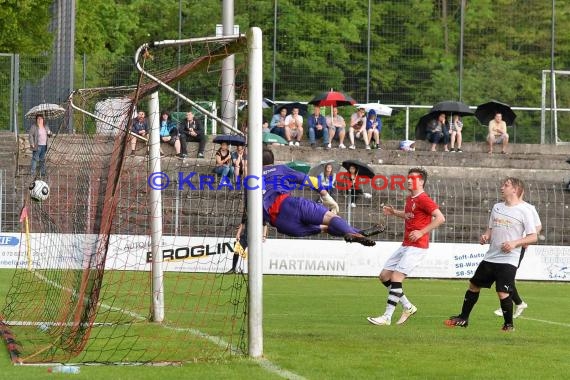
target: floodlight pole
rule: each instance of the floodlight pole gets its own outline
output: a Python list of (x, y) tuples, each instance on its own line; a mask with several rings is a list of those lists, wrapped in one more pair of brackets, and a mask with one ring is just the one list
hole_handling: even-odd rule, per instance
[(248, 71), (248, 175), (250, 179), (245, 187), (247, 191), (247, 213), (248, 249), (249, 253), (248, 268), (249, 279), (248, 296), (249, 345), (248, 349), (250, 357), (257, 358), (263, 356), (263, 305), (262, 301), (263, 289), (262, 241), (263, 234), (262, 227), (263, 222), (262, 211), (262, 187), (261, 183), (262, 173), (262, 96), (262, 33), (260, 28), (254, 27), (248, 30), (247, 35), (249, 66)]
[[(149, 197), (150, 215), (152, 267), (152, 320), (155, 322), (162, 322), (164, 318), (164, 288), (163, 279), (162, 256), (160, 248), (160, 244), (162, 237), (162, 208), (161, 187), (163, 178), (159, 176), (153, 176), (156, 181), (151, 188)], [(160, 146), (160, 139), (159, 134), (160, 126), (159, 103), (158, 92), (152, 92), (149, 102), (149, 119), (150, 123), (149, 150), (149, 173), (161, 173)]]

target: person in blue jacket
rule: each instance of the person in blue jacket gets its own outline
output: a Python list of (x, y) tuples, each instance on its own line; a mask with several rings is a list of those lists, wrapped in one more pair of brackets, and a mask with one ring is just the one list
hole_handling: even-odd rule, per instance
[(377, 115), (375, 109), (370, 109), (367, 116), (366, 131), (367, 129), (368, 140), (370, 144), (373, 149), (381, 149), (380, 145), (380, 141), (382, 128), (382, 121), (381, 116)]

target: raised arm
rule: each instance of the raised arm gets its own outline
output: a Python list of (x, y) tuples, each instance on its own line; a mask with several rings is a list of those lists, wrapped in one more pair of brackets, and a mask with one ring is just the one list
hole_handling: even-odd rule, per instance
[(392, 215), (393, 216), (399, 217), (403, 219), (405, 219), (405, 211), (401, 210), (398, 210), (394, 209), (394, 207), (390, 205), (387, 205), (383, 206), (383, 211), (384, 215), (388, 216)]

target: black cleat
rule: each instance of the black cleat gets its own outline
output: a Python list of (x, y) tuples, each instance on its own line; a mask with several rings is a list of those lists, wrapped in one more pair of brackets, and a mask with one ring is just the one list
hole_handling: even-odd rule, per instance
[(367, 229), (363, 230), (360, 231), (360, 234), (366, 237), (374, 236), (383, 232), (386, 230), (386, 226), (383, 224), (377, 224)]
[(465, 327), (465, 329), (468, 325), (468, 320), (463, 318), (460, 316), (453, 316), (448, 319), (444, 321), (444, 324), (449, 327)]
[(502, 331), (507, 332), (511, 332), (515, 331), (515, 329), (513, 325), (511, 324), (504, 324), (502, 328)]
[(359, 243), (365, 246), (375, 246), (376, 242), (370, 239), (363, 235), (356, 233), (349, 233), (344, 236), (344, 240), (348, 243)]

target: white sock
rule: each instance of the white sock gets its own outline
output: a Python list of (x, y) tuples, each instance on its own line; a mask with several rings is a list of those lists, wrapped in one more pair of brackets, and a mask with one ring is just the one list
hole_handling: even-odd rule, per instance
[(400, 298), (400, 302), (402, 305), (404, 309), (409, 309), (412, 305), (412, 303), (408, 300), (407, 296), (403, 294)]
[(402, 288), (395, 288), (392, 286), (389, 292), (386, 308), (386, 310), (384, 314), (386, 317), (391, 318), (400, 299), (402, 292)]

